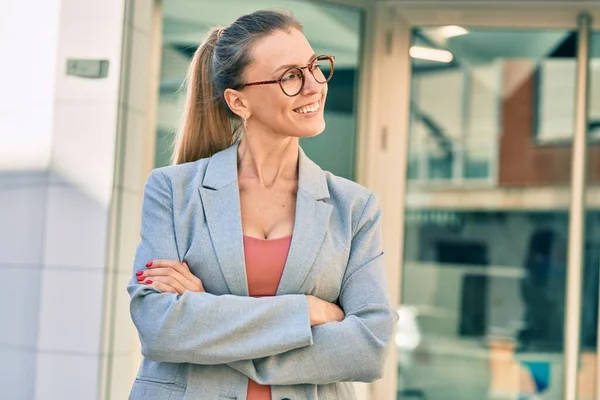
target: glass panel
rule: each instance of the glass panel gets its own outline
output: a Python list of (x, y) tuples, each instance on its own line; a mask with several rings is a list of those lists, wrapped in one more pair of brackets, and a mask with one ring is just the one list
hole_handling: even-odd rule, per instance
[(539, 79), (538, 94), (540, 98), (540, 106), (538, 112), (538, 124), (537, 139), (541, 142), (550, 142), (554, 140), (568, 139), (572, 139), (573, 133), (575, 105), (575, 81), (571, 79), (563, 80), (562, 77), (566, 76), (571, 77), (575, 76), (576, 70), (576, 63), (574, 59), (549, 59), (539, 65)]
[(157, 132), (156, 167), (169, 164), (172, 143), (182, 109), (184, 92), (179, 90), (185, 76), (188, 64), (199, 42), (204, 36), (208, 27), (230, 24), (240, 15), (262, 9), (274, 8), (291, 10), (304, 27), (304, 32), (316, 53), (335, 56), (335, 73), (329, 84), (329, 91), (325, 109), (326, 130), (319, 136), (302, 140), (301, 145), (309, 156), (324, 169), (350, 179), (354, 178), (356, 143), (356, 87), (359, 74), (360, 47), (362, 11), (356, 8), (331, 5), (320, 5), (308, 2), (274, 0), (257, 2), (253, 1), (242, 2), (225, 0), (212, 3), (175, 0), (164, 3), (164, 25), (160, 97)]
[(499, 123), (499, 103), (500, 95), (501, 63), (490, 62), (479, 65), (469, 65), (467, 77), (467, 88), (465, 103), (466, 110), (465, 114), (466, 122), (464, 128), (465, 133), (464, 144), (464, 158), (463, 177), (470, 180), (481, 179), (491, 179), (493, 175), (492, 166), (495, 162), (495, 154)]
[(451, 179), (453, 175), (454, 159), (455, 154), (451, 147), (447, 145), (447, 142), (441, 141), (436, 138), (428, 137), (426, 140), (427, 145), (425, 150), (428, 158), (427, 163), (427, 172), (428, 170), (427, 179), (430, 180), (446, 180)]
[[(413, 126), (419, 126), (415, 132), (414, 137), (422, 136), (421, 140), (425, 142), (425, 150), (421, 156), (426, 158), (426, 174), (423, 174), (424, 179), (431, 181), (453, 179), (456, 161), (456, 143), (462, 134), (463, 118), (463, 108), (461, 102), (457, 102), (456, 98), (461, 98), (464, 85), (464, 73), (459, 69), (448, 69), (444, 70), (427, 70), (414, 74), (412, 85), (412, 112)], [(423, 45), (417, 47), (423, 49)]]
[[(398, 399), (461, 400), (503, 399), (512, 400), (528, 398), (563, 400), (563, 340), (570, 181), (570, 146), (544, 146), (535, 139), (544, 105), (554, 101), (547, 96), (569, 96), (557, 89), (552, 92), (540, 90), (542, 70), (557, 58), (573, 62), (575, 54), (572, 32), (559, 30), (472, 29), (427, 27), (414, 30), (412, 51), (413, 65), (412, 117), (409, 152), (411, 177), (419, 176), (419, 184), (408, 183), (403, 269), (402, 307), (397, 339), (399, 388)], [(560, 78), (574, 87), (575, 75), (565, 75)]]
[(413, 102), (411, 116), (410, 139), (409, 143), (410, 149), (408, 153), (409, 155), (409, 161), (407, 173), (407, 178), (410, 180), (418, 180), (423, 179), (426, 174), (426, 169), (424, 164), (425, 158), (422, 154), (425, 152), (422, 150), (425, 146), (425, 142), (427, 138), (427, 129), (419, 117), (420, 115), (416, 109), (416, 106)]
[[(554, 50), (555, 58), (547, 59), (540, 63), (538, 77), (539, 81), (538, 92), (540, 104), (538, 115), (537, 138), (539, 142), (552, 142), (571, 141), (573, 136), (575, 101), (575, 81), (570, 78), (575, 76), (576, 70), (576, 62), (571, 56), (570, 52), (577, 42), (575, 33), (571, 33), (563, 45)], [(597, 39), (591, 42), (590, 77), (590, 89), (589, 135), (594, 139), (598, 139), (600, 135), (600, 57), (600, 44)]]
[(473, 180), (478, 179), (485, 179), (490, 177), (492, 173), (491, 168), (494, 161), (494, 148), (493, 144), (495, 138), (485, 137), (485, 132), (481, 132), (481, 137), (468, 137), (465, 142), (464, 157), (464, 178)]

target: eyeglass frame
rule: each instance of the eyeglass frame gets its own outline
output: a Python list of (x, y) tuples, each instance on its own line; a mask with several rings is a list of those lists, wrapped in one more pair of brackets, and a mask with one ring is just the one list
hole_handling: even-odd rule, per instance
[[(294, 97), (300, 94), (304, 88), (306, 80), (306, 76), (303, 70), (309, 67), (314, 64), (317, 60), (321, 60), (326, 59), (330, 61), (331, 67), (331, 71), (328, 78), (323, 82), (319, 82), (315, 76), (312, 68), (308, 69), (317, 83), (324, 84), (330, 81), (333, 76), (334, 71), (335, 67), (335, 56), (327, 55), (317, 55), (312, 58), (306, 66), (300, 67), (292, 67), (285, 70), (280, 76), (277, 80), (260, 81), (247, 83), (239, 85), (238, 88), (240, 89), (251, 86), (255, 86), (269, 84), (279, 84), (282, 91), (286, 96), (290, 97)], [(302, 78), (302, 83), (300, 88), (298, 92), (293, 95), (289, 95), (284, 89), (281, 82), (282, 82), (284, 76), (292, 70), (300, 70)]]

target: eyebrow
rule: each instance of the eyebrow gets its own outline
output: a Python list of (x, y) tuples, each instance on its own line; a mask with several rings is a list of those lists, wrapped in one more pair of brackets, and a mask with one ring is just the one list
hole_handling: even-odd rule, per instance
[[(293, 68), (299, 66), (296, 64), (287, 64), (279, 66), (277, 69), (274, 70), (272, 74), (274, 74), (279, 71), (281, 70)], [(315, 53), (308, 59), (311, 60), (318, 56), (317, 55), (316, 53)]]

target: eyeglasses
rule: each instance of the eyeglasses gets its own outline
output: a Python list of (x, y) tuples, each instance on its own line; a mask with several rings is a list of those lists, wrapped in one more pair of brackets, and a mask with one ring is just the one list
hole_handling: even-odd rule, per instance
[(254, 86), (278, 83), (285, 95), (291, 97), (296, 96), (303, 90), (305, 83), (305, 75), (302, 69), (308, 69), (317, 82), (322, 84), (326, 83), (332, 78), (334, 70), (334, 56), (321, 55), (314, 57), (305, 67), (293, 67), (288, 69), (276, 80), (253, 82), (240, 85), (239, 89), (249, 86)]

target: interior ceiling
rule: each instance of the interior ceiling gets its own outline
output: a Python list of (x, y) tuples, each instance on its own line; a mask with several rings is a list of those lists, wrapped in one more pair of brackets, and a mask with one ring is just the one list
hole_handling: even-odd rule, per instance
[(514, 29), (499, 30), (495, 29), (491, 30), (480, 28), (476, 30), (470, 30), (468, 34), (450, 38), (444, 41), (437, 39), (431, 33), (433, 29), (421, 30), (425, 36), (432, 39), (432, 43), (453, 53), (454, 57), (465, 62), (489, 62), (498, 58), (518, 58), (541, 59), (549, 56), (555, 48), (561, 44), (570, 33), (566, 31), (512, 30)]

